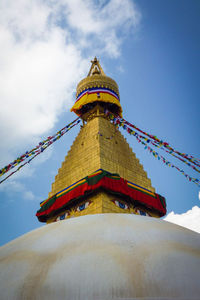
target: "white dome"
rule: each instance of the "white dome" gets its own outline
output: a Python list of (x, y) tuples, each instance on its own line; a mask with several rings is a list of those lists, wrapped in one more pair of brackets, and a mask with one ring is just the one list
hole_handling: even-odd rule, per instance
[(66, 299), (71, 300), (146, 299), (200, 299), (200, 235), (184, 228), (158, 219), (126, 214), (100, 214), (98, 215), (89, 215), (57, 222), (33, 231), (7, 244), (0, 249), (0, 300), (28, 299), (55, 300)]

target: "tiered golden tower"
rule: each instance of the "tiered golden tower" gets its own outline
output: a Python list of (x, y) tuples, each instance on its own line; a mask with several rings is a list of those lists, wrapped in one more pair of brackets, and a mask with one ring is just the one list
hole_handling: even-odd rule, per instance
[(56, 176), (48, 199), (42, 203), (42, 206), (37, 215), (40, 221), (48, 223), (72, 217), (89, 214), (108, 213), (130, 213), (146, 215), (157, 217), (162, 216), (165, 210), (165, 202), (162, 197), (155, 193), (155, 189), (152, 187), (151, 182), (142, 166), (123, 136), (115, 125), (111, 122), (109, 117), (104, 111), (108, 111), (115, 115), (122, 116), (122, 110), (119, 99), (119, 90), (115, 81), (105, 75), (96, 57), (92, 62), (88, 76), (77, 85), (76, 101), (71, 110), (81, 117), (83, 124), (78, 135), (75, 140)]

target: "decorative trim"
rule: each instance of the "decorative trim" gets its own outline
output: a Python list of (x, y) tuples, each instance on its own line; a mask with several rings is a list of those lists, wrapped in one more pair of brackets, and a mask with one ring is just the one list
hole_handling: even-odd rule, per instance
[(36, 215), (41, 222), (46, 222), (48, 218), (52, 217), (62, 210), (67, 208), (72, 202), (92, 193), (100, 189), (103, 189), (110, 193), (120, 196), (124, 196), (131, 201), (137, 202), (148, 208), (149, 208), (157, 212), (160, 216), (164, 216), (166, 213), (166, 205), (165, 198), (144, 188), (134, 184), (122, 178), (117, 174), (113, 174), (101, 169), (99, 169), (90, 175), (80, 180), (59, 192), (52, 197), (46, 200), (41, 203), (41, 207), (38, 211)]

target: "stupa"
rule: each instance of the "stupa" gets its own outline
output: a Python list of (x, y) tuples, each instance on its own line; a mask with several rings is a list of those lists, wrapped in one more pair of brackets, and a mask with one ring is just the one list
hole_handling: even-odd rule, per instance
[(129, 145), (116, 126), (112, 124), (107, 112), (110, 112), (117, 116), (122, 115), (122, 111), (118, 86), (116, 82), (105, 74), (96, 56), (93, 61), (87, 77), (80, 81), (77, 87), (76, 97), (76, 101), (71, 110), (82, 118), (83, 124), (81, 129), (56, 176), (48, 199), (41, 203), (41, 209), (36, 213), (40, 221), (49, 223), (68, 218), (90, 214), (107, 213), (128, 213), (145, 215), (157, 217), (165, 215), (166, 211), (166, 205), (164, 197), (156, 194), (151, 182), (138, 159), (136, 157)]
[(39, 221), (50, 223), (40, 228), (28, 233), (0, 248), (0, 300), (96, 300), (174, 300), (199, 299), (200, 291), (199, 279), (200, 275), (200, 235), (185, 228), (172, 224), (160, 219), (166, 212), (165, 199), (156, 193), (141, 164), (116, 126), (114, 126), (109, 117), (110, 113), (117, 115), (122, 115), (122, 111), (118, 87), (115, 81), (105, 75), (96, 57), (92, 62), (88, 76), (78, 84), (77, 89), (76, 101), (72, 109), (76, 114), (82, 118), (83, 124), (81, 129), (56, 176), (49, 197), (41, 203), (41, 207), (37, 214)]

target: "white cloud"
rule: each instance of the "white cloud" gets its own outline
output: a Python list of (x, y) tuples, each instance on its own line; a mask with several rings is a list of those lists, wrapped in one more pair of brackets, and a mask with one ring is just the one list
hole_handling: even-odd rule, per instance
[[(40, 200), (40, 197), (36, 196), (33, 192), (27, 189), (24, 184), (17, 180), (19, 178), (15, 178), (14, 180), (12, 179), (5, 181), (4, 184), (0, 185), (0, 192), (2, 192), (2, 191), (7, 194), (8, 198), (6, 198), (11, 200), (9, 201), (14, 201), (14, 198), (15, 200), (17, 196), (20, 196), (21, 199), (29, 201), (38, 200), (36, 201)], [(28, 172), (25, 173), (28, 174)], [(29, 175), (30, 177), (30, 174)]]
[(31, 201), (36, 200), (36, 198), (34, 194), (33, 195), (32, 191), (28, 191), (28, 190), (23, 193), (23, 198), (26, 200)]
[(164, 219), (166, 221), (177, 224), (181, 226), (185, 227), (189, 229), (197, 232), (200, 233), (200, 207), (196, 206), (194, 206), (190, 211), (189, 209), (186, 213), (180, 214), (175, 214), (173, 211), (168, 214)]
[[(7, 180), (0, 184), (0, 192), (2, 192), (6, 193), (11, 202), (12, 201), (18, 197), (22, 198), (21, 199), (21, 200), (32, 201), (40, 201), (41, 197), (37, 195), (34, 194), (33, 191), (27, 189), (26, 185), (23, 180), (31, 177), (34, 173), (37, 166), (37, 165), (46, 160), (52, 155), (52, 150), (48, 149), (46, 153), (48, 154), (46, 155), (41, 154), (38, 158), (38, 160), (34, 160), (32, 164), (27, 164), (18, 172)], [(11, 172), (6, 173), (6, 176), (12, 172), (12, 169)], [(0, 177), (0, 180), (2, 180), (2, 177)]]
[(81, 36), (91, 36), (95, 35), (96, 39), (94, 44), (91, 46), (96, 50), (97, 46), (101, 46), (102, 52), (106, 52), (111, 56), (117, 57), (120, 53), (120, 46), (123, 40), (121, 35), (120, 37), (120, 33), (126, 36), (130, 28), (134, 28), (139, 24), (141, 16), (135, 6), (133, 1), (125, 0), (124, 1), (118, 0), (111, 0), (106, 2), (98, 1), (95, 5), (95, 1), (87, 0), (85, 1), (75, 0), (72, 1), (63, 1), (66, 5), (65, 13), (67, 17), (68, 23), (70, 26), (79, 32), (79, 37), (82, 41)]
[(1, 107), (0, 114), (0, 138), (1, 142), (0, 149), (0, 167), (2, 167), (31, 146), (43, 135), (53, 128), (61, 112), (69, 108), (72, 104), (72, 95), (77, 82), (87, 73), (89, 66), (89, 61), (94, 55), (103, 53), (109, 56), (117, 57), (120, 53), (120, 46), (123, 40), (123, 36), (127, 34), (139, 24), (140, 16), (132, 0), (126, 0), (122, 2), (118, 0), (103, 1), (87, 0), (48, 0), (37, 0), (33, 1), (21, 0), (1, 0), (0, 5), (0, 46), (1, 50), (0, 61), (0, 103)]

